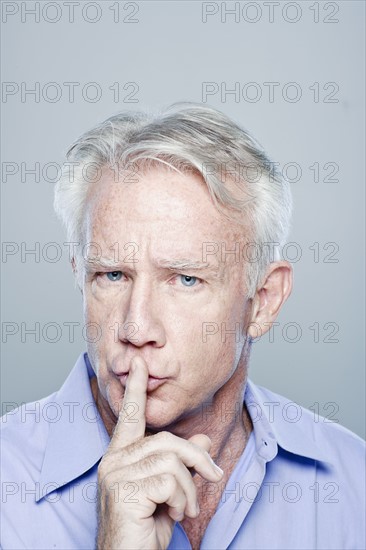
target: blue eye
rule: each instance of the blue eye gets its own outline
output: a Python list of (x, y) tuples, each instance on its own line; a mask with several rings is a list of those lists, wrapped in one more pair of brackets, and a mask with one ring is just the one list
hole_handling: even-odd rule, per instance
[(107, 276), (110, 281), (115, 282), (120, 280), (122, 276), (122, 272), (120, 271), (112, 271), (114, 272), (110, 272), (106, 273)]
[(196, 283), (197, 279), (197, 277), (194, 277), (186, 275), (180, 275), (183, 285), (188, 287), (192, 286)]

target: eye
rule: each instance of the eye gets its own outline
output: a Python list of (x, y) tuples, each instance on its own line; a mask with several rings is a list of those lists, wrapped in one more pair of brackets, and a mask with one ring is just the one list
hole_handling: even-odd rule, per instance
[(120, 280), (122, 276), (122, 272), (120, 271), (112, 271), (114, 272), (109, 272), (105, 274), (110, 281), (115, 282)]
[(195, 284), (198, 280), (198, 278), (193, 276), (185, 275), (180, 275), (181, 280), (184, 286), (190, 287), (195, 285)]

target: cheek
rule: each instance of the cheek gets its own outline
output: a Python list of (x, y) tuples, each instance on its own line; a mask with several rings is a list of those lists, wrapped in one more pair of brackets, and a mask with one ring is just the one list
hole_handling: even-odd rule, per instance
[(203, 389), (207, 386), (211, 388), (224, 380), (226, 381), (234, 371), (237, 365), (242, 346), (236, 343), (235, 335), (225, 335), (221, 330), (220, 323), (211, 323), (202, 330), (202, 326), (190, 331), (186, 332), (185, 337), (180, 339), (177, 343), (176, 352), (177, 357), (182, 359), (181, 364), (181, 376), (187, 384), (194, 384)]
[(84, 322), (83, 332), (88, 354), (94, 369), (99, 379), (107, 383), (108, 377), (106, 361), (106, 349), (112, 349), (113, 344), (116, 340), (116, 332), (114, 328), (112, 307), (105, 303), (95, 299), (91, 293), (84, 292), (83, 312)]
[(106, 296), (102, 300), (94, 294), (90, 287), (84, 294), (83, 311), (85, 324), (90, 323), (96, 324), (99, 326), (102, 333), (103, 339), (109, 338), (110, 334), (113, 339), (114, 329), (114, 321), (116, 321), (118, 317), (117, 312), (118, 308), (116, 305), (117, 302), (116, 297)]
[(209, 385), (213, 385), (230, 378), (237, 366), (246, 340), (246, 325), (247, 309), (246, 304), (239, 300), (229, 308), (227, 303), (222, 303), (220, 307), (196, 320), (192, 317), (194, 324), (190, 323), (182, 338), (177, 342), (178, 348), (187, 360), (186, 364), (191, 366), (191, 376), (198, 381), (205, 379)]
[(101, 377), (99, 382), (102, 394), (108, 403), (114, 414), (118, 416), (120, 411), (123, 400), (124, 394), (124, 390), (120, 384), (115, 381), (105, 380)]
[(217, 334), (207, 339), (207, 342), (204, 347), (204, 355), (212, 366), (212, 375), (218, 378), (224, 377), (235, 369), (235, 361), (237, 354), (237, 345), (235, 341), (235, 336), (226, 334), (220, 329)]

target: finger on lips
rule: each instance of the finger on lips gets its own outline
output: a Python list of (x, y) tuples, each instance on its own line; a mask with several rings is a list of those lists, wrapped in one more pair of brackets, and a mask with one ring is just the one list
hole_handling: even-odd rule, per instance
[[(145, 436), (146, 420), (145, 416), (147, 396), (148, 370), (146, 363), (141, 357), (134, 357), (131, 361), (122, 405), (116, 426), (115, 427), (110, 447), (113, 448), (124, 448), (141, 438)], [(131, 410), (133, 411), (132, 417)]]
[[(166, 431), (160, 432), (151, 437), (145, 437), (148, 372), (148, 367), (146, 363), (141, 357), (135, 356), (131, 361), (123, 403), (110, 445), (111, 451), (118, 451), (129, 448), (127, 453), (118, 453), (118, 469), (134, 465), (135, 470), (138, 463), (147, 465), (146, 459), (152, 463), (154, 455), (163, 457), (175, 455), (190, 472), (191, 477), (196, 472), (204, 478), (210, 481), (217, 481), (222, 478), (223, 472), (213, 461), (208, 452), (211, 445), (210, 439), (203, 434), (197, 434), (190, 439), (186, 440)], [(131, 405), (134, 411), (133, 418), (131, 418)], [(164, 462), (170, 462), (166, 458)]]

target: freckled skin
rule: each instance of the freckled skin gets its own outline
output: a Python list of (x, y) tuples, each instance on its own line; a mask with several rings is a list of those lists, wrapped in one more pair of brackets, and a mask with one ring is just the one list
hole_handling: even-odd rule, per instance
[[(245, 262), (233, 254), (221, 254), (221, 250), (233, 250), (238, 242), (240, 251), (252, 237), (244, 227), (217, 210), (201, 177), (191, 172), (180, 174), (163, 166), (139, 173), (137, 182), (115, 181), (113, 173), (105, 170), (102, 179), (89, 188), (84, 229), (85, 243), (97, 243), (103, 257), (118, 261), (118, 265), (104, 269), (102, 274), (83, 272), (82, 287), (85, 323), (97, 323), (101, 329), (101, 336), (95, 343), (87, 342), (88, 353), (99, 382), (92, 389), (108, 432), (112, 432), (123, 401), (124, 387), (116, 373), (127, 372), (132, 358), (138, 354), (148, 363), (150, 376), (169, 378), (167, 382), (147, 395), (146, 426), (150, 432), (167, 430), (185, 439), (196, 433), (205, 433), (213, 440), (212, 450), (218, 452), (228, 434), (235, 435), (233, 425), (227, 420), (243, 399), (250, 349), (247, 333), (254, 338), (268, 331), (292, 289), (292, 273), (290, 263), (282, 261), (274, 262), (269, 266), (264, 281), (253, 299), (248, 299), (245, 284)], [(162, 268), (160, 261), (181, 259), (207, 262), (217, 271), (199, 273), (179, 268), (173, 271)], [(204, 257), (205, 243), (218, 243), (219, 252)], [(245, 432), (251, 422), (244, 407), (244, 417), (236, 428)], [(121, 277), (112, 281), (106, 276), (108, 271), (117, 271)], [(197, 278), (192, 286), (184, 285), (184, 275)], [(213, 326), (216, 334), (206, 334)]]
[[(215, 207), (205, 184), (198, 175), (191, 173), (179, 174), (164, 167), (140, 173), (137, 183), (115, 182), (111, 173), (105, 171), (102, 179), (89, 190), (85, 230), (86, 242), (97, 242), (104, 256), (113, 257), (118, 242), (118, 260), (126, 260), (123, 266), (109, 269), (123, 271), (123, 278), (112, 283), (107, 276), (86, 275), (83, 286), (85, 323), (99, 323), (103, 336), (95, 343), (88, 342), (88, 353), (98, 378), (98, 388), (94, 388), (107, 426), (111, 428), (119, 412), (125, 390), (115, 373), (128, 371), (131, 358), (137, 354), (145, 359), (153, 376), (170, 378), (165, 384), (148, 394), (146, 413), (147, 428), (152, 431), (166, 429), (182, 437), (188, 437), (197, 431), (222, 432), (222, 421), (202, 414), (202, 406), (207, 410), (229, 410), (242, 401), (249, 351), (244, 335), (252, 318), (252, 300), (247, 300), (244, 279), (245, 265), (231, 253), (222, 258), (219, 253), (207, 257), (208, 262), (218, 268), (218, 277), (181, 270), (168, 272), (157, 265), (155, 260), (181, 258), (203, 261), (203, 243), (225, 243), (226, 250), (232, 250), (240, 237), (241, 247), (246, 240), (243, 227), (225, 218)], [(181, 274), (203, 278), (190, 287), (184, 286)], [(216, 334), (203, 337), (205, 322), (219, 329)], [(137, 341), (128, 340), (135, 327)], [(222, 332), (222, 326), (229, 330), (237, 329), (235, 334)]]
[[(193, 480), (200, 510), (197, 516), (188, 511), (181, 522), (194, 549), (199, 548), (203, 535), (216, 508), (221, 494), (248, 439), (252, 424), (243, 400), (250, 350), (248, 336), (257, 337), (259, 327), (263, 334), (268, 330), (291, 291), (291, 269), (288, 262), (275, 262), (271, 264), (253, 299), (248, 300), (245, 285), (245, 264), (233, 254), (204, 256), (204, 243), (217, 243), (219, 250), (233, 250), (238, 241), (241, 249), (252, 237), (242, 226), (230, 220), (217, 210), (202, 179), (192, 173), (179, 174), (166, 168), (156, 167), (140, 174), (136, 183), (114, 182), (113, 173), (105, 171), (102, 179), (89, 188), (84, 230), (85, 242), (96, 242), (104, 258), (119, 260), (113, 267), (92, 267), (88, 262), (82, 285), (85, 323), (97, 323), (101, 328), (101, 336), (96, 343), (88, 342), (88, 354), (96, 374), (91, 380), (92, 392), (111, 440), (112, 450), (103, 457), (105, 473), (125, 475), (119, 466), (122, 455), (126, 458), (124, 443), (129, 444), (129, 426), (125, 420), (115, 428), (125, 392), (124, 385), (115, 373), (128, 372), (133, 357), (140, 356), (147, 362), (143, 370), (135, 371), (129, 379), (128, 388), (137, 379), (142, 395), (127, 390), (126, 401), (132, 394), (141, 405), (140, 412), (144, 417), (142, 431), (152, 438), (138, 436), (127, 453), (133, 463), (138, 466), (138, 449), (148, 441), (155, 446), (161, 435), (152, 435), (165, 429), (179, 437), (179, 445), (188, 446), (190, 437), (201, 450), (206, 449), (224, 472), (215, 491), (206, 492), (208, 474), (194, 475)], [(165, 505), (156, 509), (158, 515), (148, 517), (132, 505), (107, 508), (108, 492), (102, 482), (99, 547), (125, 547), (123, 541), (138, 541), (142, 527), (154, 538), (151, 547), (159, 546), (156, 541), (168, 538), (171, 527)], [(212, 269), (196, 273), (192, 267), (168, 269), (163, 261), (179, 260), (186, 262), (208, 262)], [(164, 384), (145, 393), (148, 375), (167, 378)], [(129, 519), (129, 515), (140, 517), (141, 525), (135, 533), (136, 522)], [(215, 334), (205, 334), (205, 323), (209, 323)], [(164, 502), (156, 496), (149, 504)], [(125, 518), (127, 529), (120, 522)], [(196, 472), (203, 466), (195, 464)], [(83, 267), (73, 264), (76, 271)], [(119, 458), (113, 463), (112, 456)], [(117, 446), (113, 455), (113, 444)]]

